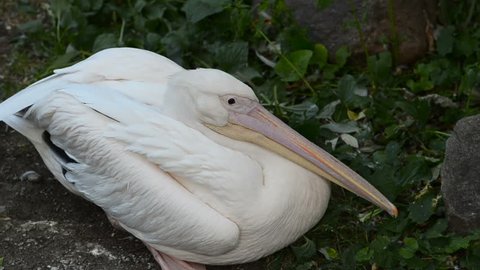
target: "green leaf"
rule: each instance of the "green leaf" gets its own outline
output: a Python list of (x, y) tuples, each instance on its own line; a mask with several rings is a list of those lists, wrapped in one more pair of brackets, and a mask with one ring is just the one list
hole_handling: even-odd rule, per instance
[(288, 82), (300, 80), (305, 74), (310, 60), (313, 54), (311, 50), (300, 50), (288, 53), (282, 57), (278, 63), (274, 67), (275, 72), (279, 75), (282, 80)]
[(329, 259), (329, 261), (338, 259), (338, 254), (337, 250), (331, 247), (324, 247), (319, 250), (319, 252), (323, 254), (328, 261)]
[(451, 25), (440, 29), (439, 34), (437, 40), (437, 50), (440, 55), (444, 56), (447, 54), (452, 52), (454, 41), (454, 30), (455, 32), (454, 26)]
[(352, 133), (357, 132), (361, 129), (359, 129), (356, 122), (352, 121), (345, 123), (337, 123), (333, 122), (328, 124), (322, 125), (321, 128), (329, 129), (331, 131), (337, 133)]
[(312, 258), (316, 253), (316, 247), (315, 243), (311, 240), (305, 237), (304, 236), (305, 243), (300, 246), (296, 246), (292, 245), (291, 248), (297, 260), (303, 262)]
[(355, 257), (356, 261), (361, 262), (366, 262), (371, 260), (373, 256), (374, 251), (368, 247), (364, 247), (357, 252)]
[(64, 13), (69, 11), (71, 7), (71, 5), (70, 1), (66, 0), (51, 0), (49, 6), (52, 12), (54, 17), (57, 19)]
[(421, 156), (409, 156), (407, 159), (407, 164), (399, 170), (397, 175), (399, 183), (403, 186), (407, 187), (413, 184), (417, 184), (423, 181), (428, 181), (431, 177), (431, 171), (426, 159)]
[(389, 237), (388, 237), (384, 235), (377, 235), (375, 239), (371, 242), (370, 247), (373, 251), (375, 256), (380, 256), (380, 254), (383, 254), (388, 248), (392, 242)]
[(479, 39), (474, 37), (469, 33), (464, 33), (459, 36), (455, 38), (455, 50), (456, 54), (463, 55), (461, 56), (469, 57), (473, 55), (477, 49), (479, 45), (480, 40)]
[(418, 249), (419, 246), (417, 240), (414, 238), (406, 237), (403, 242), (404, 243), (404, 247), (400, 248), (399, 253), (403, 258), (408, 259), (412, 258), (415, 254)]
[(450, 239), (450, 243), (449, 244), (445, 249), (445, 251), (449, 253), (453, 253), (461, 249), (465, 249), (468, 248), (469, 245), (472, 240), (471, 237), (464, 237), (458, 236)]
[(372, 80), (378, 83), (384, 84), (388, 83), (391, 77), (392, 59), (390, 52), (382, 52), (382, 53), (368, 57), (367, 63), (367, 67), (368, 73)]
[(310, 119), (314, 117), (318, 112), (319, 109), (317, 105), (310, 100), (305, 100), (304, 102), (290, 106), (286, 106), (285, 109), (286, 110), (290, 112), (294, 113), (298, 115), (305, 116), (301, 118), (303, 119), (302, 120)]
[(337, 95), (344, 104), (348, 107), (358, 107), (362, 108), (368, 104), (369, 100), (367, 96), (368, 94), (365, 88), (358, 85), (354, 77), (350, 75), (345, 75), (339, 80), (338, 86)]
[(429, 239), (433, 238), (445, 236), (444, 235), (445, 230), (448, 228), (448, 221), (445, 219), (438, 219), (435, 224), (426, 231), (425, 236), (425, 237)]
[(408, 217), (413, 221), (418, 224), (421, 224), (425, 222), (430, 218), (434, 211), (433, 203), (434, 195), (430, 193), (426, 195), (425, 195), (411, 204), (408, 209), (409, 211), (409, 215)]
[(93, 52), (97, 52), (104, 49), (113, 47), (117, 46), (117, 41), (118, 41), (114, 33), (105, 33), (103, 34), (98, 35), (94, 42), (92, 49)]
[(246, 66), (236, 71), (234, 75), (239, 79), (244, 82), (248, 82), (255, 78), (261, 78), (262, 76), (257, 69), (256, 69), (252, 67)]
[(293, 25), (283, 30), (279, 36), (281, 48), (285, 52), (295, 51), (300, 50), (312, 50), (314, 47), (310, 39), (306, 30), (295, 25)]
[(223, 11), (231, 1), (229, 0), (187, 0), (182, 9), (186, 14), (187, 19), (189, 22), (196, 23), (211, 15), (218, 13)]
[(4, 258), (2, 257), (0, 257), (0, 267), (3, 267)]
[(335, 113), (336, 107), (340, 104), (340, 100), (337, 100), (330, 103), (323, 107), (321, 111), (317, 116), (318, 119), (331, 119), (333, 114)]
[(328, 58), (328, 51), (326, 47), (322, 44), (317, 43), (314, 47), (313, 54), (311, 62), (319, 65), (320, 68), (324, 67), (326, 65)]
[(354, 148), (358, 148), (359, 146), (358, 140), (356, 138), (349, 134), (341, 134), (340, 137), (346, 144)]
[(373, 185), (382, 193), (391, 200), (395, 199), (398, 194), (399, 194), (401, 190), (398, 185), (395, 179), (394, 173), (395, 171), (394, 167), (387, 164), (382, 164), (382, 166), (376, 169), (373, 174), (368, 178), (369, 182)]
[(55, 69), (64, 67), (70, 64), (72, 64), (72, 60), (76, 57), (79, 56), (80, 52), (76, 50), (75, 50), (68, 52), (56, 58), (54, 62), (50, 64), (50, 66), (46, 69), (50, 71)]
[(248, 42), (233, 42), (221, 45), (217, 43), (213, 46), (210, 49), (214, 56), (214, 60), (218, 65), (220, 69), (226, 72), (230, 73), (234, 73), (239, 70), (246, 67), (248, 64)]
[(343, 67), (346, 63), (350, 54), (348, 47), (344, 46), (341, 46), (336, 52), (336, 65), (339, 67)]

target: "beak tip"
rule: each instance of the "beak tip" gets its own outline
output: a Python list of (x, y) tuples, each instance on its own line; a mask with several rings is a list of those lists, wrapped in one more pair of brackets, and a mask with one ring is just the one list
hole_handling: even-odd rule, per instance
[(391, 216), (395, 218), (398, 217), (398, 209), (392, 204), (390, 208), (387, 211)]

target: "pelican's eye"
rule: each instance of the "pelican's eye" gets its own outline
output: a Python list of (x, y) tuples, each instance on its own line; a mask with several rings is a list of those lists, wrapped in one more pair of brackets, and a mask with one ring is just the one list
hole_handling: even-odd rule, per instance
[(222, 104), (228, 111), (233, 112), (246, 114), (258, 104), (259, 103), (247, 97), (243, 97), (234, 95), (229, 94), (231, 95), (225, 95), (220, 97), (222, 102)]

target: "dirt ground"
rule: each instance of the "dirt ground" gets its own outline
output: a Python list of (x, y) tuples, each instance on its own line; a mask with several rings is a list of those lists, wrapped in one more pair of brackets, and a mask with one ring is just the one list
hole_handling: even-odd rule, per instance
[[(141, 242), (128, 234), (112, 227), (101, 209), (93, 204), (68, 192), (51, 174), (46, 168), (32, 145), (25, 138), (2, 123), (0, 127), (0, 258), (4, 257), (3, 266), (5, 270), (77, 270), (126, 269), (130, 270), (161, 269)], [(215, 267), (208, 267), (209, 270), (258, 270), (263, 269), (263, 261), (239, 266)], [(35, 171), (40, 175), (40, 179), (21, 180), (21, 175), (28, 171)]]

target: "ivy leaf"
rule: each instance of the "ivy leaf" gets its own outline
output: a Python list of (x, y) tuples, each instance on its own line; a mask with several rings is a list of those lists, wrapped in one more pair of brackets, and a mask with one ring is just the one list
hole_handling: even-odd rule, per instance
[(280, 77), (284, 81), (290, 82), (299, 80), (305, 75), (310, 60), (313, 54), (311, 50), (300, 50), (288, 53), (283, 57), (280, 60), (275, 66), (274, 70)]
[(328, 58), (328, 51), (326, 47), (322, 44), (315, 44), (313, 52), (313, 54), (311, 62), (319, 65), (320, 68), (324, 67), (326, 65)]
[(341, 134), (340, 137), (346, 144), (354, 148), (358, 148), (359, 147), (358, 140), (356, 138), (349, 134)]
[(331, 247), (324, 247), (319, 250), (319, 252), (323, 254), (328, 261), (329, 259), (329, 261), (338, 259), (338, 254), (337, 250)]
[(66, 65), (71, 64), (73, 59), (79, 55), (80, 55), (80, 52), (76, 50), (72, 50), (72, 51), (66, 53), (56, 58), (53, 63), (51, 63), (47, 70), (52, 70), (63, 67), (68, 66)]
[(469, 245), (472, 240), (473, 239), (469, 236), (464, 237), (458, 236), (459, 237), (454, 237), (450, 239), (450, 243), (449, 244), (445, 249), (446, 252), (451, 253), (455, 252), (461, 249), (465, 249), (468, 248)]
[(234, 73), (241, 69), (246, 67), (248, 63), (248, 42), (232, 42), (221, 45), (217, 43), (213, 45), (209, 48), (213, 55), (216, 63), (218, 62), (219, 68), (229, 73)]
[(373, 256), (374, 251), (368, 247), (364, 247), (357, 252), (355, 256), (356, 261), (361, 262), (365, 262), (370, 261)]
[(437, 49), (438, 53), (442, 56), (446, 56), (445, 55), (452, 52), (454, 41), (454, 27), (450, 25), (441, 29), (440, 29), (437, 41)]
[(62, 13), (66, 12), (70, 9), (71, 5), (70, 1), (66, 0), (51, 0), (50, 3), (50, 8), (53, 14), (57, 19), (60, 18)]
[(347, 107), (364, 107), (368, 102), (368, 98), (366, 97), (368, 94), (365, 88), (358, 86), (356, 81), (354, 77), (350, 75), (344, 75), (340, 80), (338, 84), (338, 88), (337, 95)]
[(93, 52), (97, 52), (104, 49), (112, 47), (115, 47), (117, 44), (117, 40), (116, 36), (112, 33), (106, 33), (98, 35), (94, 42), (92, 49)]
[(304, 122), (306, 119), (310, 119), (317, 114), (319, 109), (317, 105), (310, 100), (305, 100), (304, 102), (290, 106), (285, 106), (285, 110), (289, 111), (298, 115), (305, 116), (301, 118)]
[(300, 246), (296, 246), (292, 245), (291, 248), (294, 254), (298, 261), (303, 261), (301, 262), (311, 259), (316, 253), (316, 246), (314, 242), (306, 237), (304, 237), (305, 242), (304, 244)]
[(392, 59), (390, 52), (382, 52), (382, 53), (368, 57), (367, 66), (368, 72), (373, 81), (380, 83), (385, 83), (389, 82), (389, 78), (391, 77)]
[(426, 231), (425, 236), (425, 237), (429, 239), (433, 238), (440, 237), (444, 236), (444, 232), (448, 227), (448, 221), (445, 219), (439, 219), (433, 226)]
[(421, 156), (411, 156), (407, 158), (407, 164), (403, 168), (399, 170), (398, 174), (398, 178), (399, 182), (402, 186), (407, 187), (412, 184), (414, 184), (431, 179), (431, 171), (425, 158)]
[(321, 111), (317, 116), (316, 118), (321, 119), (331, 119), (333, 115), (338, 104), (340, 104), (340, 100), (337, 100), (330, 103), (323, 107)]
[(370, 248), (373, 249), (374, 253), (377, 254), (381, 254), (389, 247), (392, 242), (387, 236), (383, 235), (377, 235), (377, 236), (372, 242), (370, 245)]
[(404, 242), (404, 247), (400, 248), (399, 253), (403, 258), (408, 259), (412, 258), (415, 254), (419, 247), (417, 240), (414, 238), (406, 237), (403, 242)]
[(211, 15), (218, 13), (224, 10), (231, 1), (229, 0), (187, 0), (182, 9), (186, 14), (187, 19), (189, 22), (196, 23)]
[(427, 221), (433, 213), (434, 212), (434, 208), (433, 203), (434, 195), (430, 193), (426, 195), (425, 195), (419, 199), (409, 206), (409, 215), (408, 217), (413, 221), (418, 224), (421, 224)]
[(356, 122), (350, 121), (351, 122), (343, 123), (335, 123), (335, 122), (327, 124), (321, 126), (321, 128), (325, 128), (328, 129), (333, 132), (338, 133), (352, 133), (357, 132), (360, 130), (357, 125)]
[(280, 44), (283, 51), (288, 52), (286, 51), (306, 50), (310, 50), (314, 48), (312, 43), (309, 38), (306, 30), (297, 26), (290, 26), (282, 31), (279, 36)]
[(338, 68), (343, 67), (347, 62), (349, 55), (350, 57), (350, 53), (347, 46), (341, 46), (336, 52), (336, 64)]

